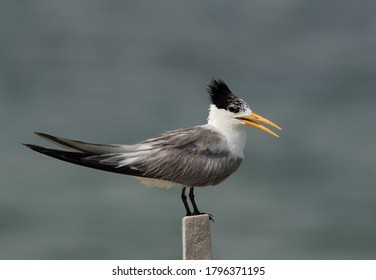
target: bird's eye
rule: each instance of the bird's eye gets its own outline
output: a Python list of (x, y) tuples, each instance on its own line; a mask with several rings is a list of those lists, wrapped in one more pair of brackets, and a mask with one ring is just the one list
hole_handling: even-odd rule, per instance
[(238, 110), (237, 109), (234, 105), (229, 105), (228, 107), (228, 111), (229, 111), (233, 113), (234, 113)]

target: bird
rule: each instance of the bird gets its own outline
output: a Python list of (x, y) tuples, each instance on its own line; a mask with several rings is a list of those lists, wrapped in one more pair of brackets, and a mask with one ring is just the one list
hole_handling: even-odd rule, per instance
[[(280, 137), (265, 125), (282, 130), (277, 124), (255, 113), (244, 100), (238, 97), (232, 92), (224, 81), (220, 79), (212, 79), (207, 87), (210, 102), (209, 113), (206, 124), (196, 126), (189, 128), (182, 128), (165, 132), (158, 136), (133, 144), (96, 144), (67, 139), (39, 132), (34, 132), (39, 136), (65, 149), (52, 149), (32, 144), (22, 144), (35, 151), (51, 157), (71, 163), (91, 168), (128, 175), (132, 176), (146, 186), (162, 187), (169, 188), (173, 186), (182, 187), (181, 197), (185, 210), (186, 216), (201, 215), (195, 200), (194, 189), (203, 187), (216, 185), (222, 182), (238, 169), (244, 158), (244, 150), (246, 143), (246, 135), (245, 126), (249, 126), (265, 132), (276, 137)], [(188, 197), (192, 207), (189, 206)]]

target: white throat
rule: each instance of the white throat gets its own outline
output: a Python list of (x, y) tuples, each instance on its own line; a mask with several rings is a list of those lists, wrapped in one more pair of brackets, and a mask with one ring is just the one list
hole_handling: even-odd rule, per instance
[(233, 155), (244, 159), (244, 155), (243, 151), (246, 144), (246, 138), (247, 138), (245, 130), (243, 123), (234, 118), (234, 114), (223, 109), (219, 109), (214, 105), (210, 105), (209, 111), (208, 124), (211, 128), (215, 130), (224, 136), (227, 142), (227, 147)]

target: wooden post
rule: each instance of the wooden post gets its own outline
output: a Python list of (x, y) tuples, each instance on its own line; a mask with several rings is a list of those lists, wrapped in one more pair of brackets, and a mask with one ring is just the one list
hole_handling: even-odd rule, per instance
[(187, 216), (182, 219), (182, 232), (183, 254), (183, 260), (212, 260), (211, 240), (210, 223), (209, 215), (204, 214), (202, 215)]

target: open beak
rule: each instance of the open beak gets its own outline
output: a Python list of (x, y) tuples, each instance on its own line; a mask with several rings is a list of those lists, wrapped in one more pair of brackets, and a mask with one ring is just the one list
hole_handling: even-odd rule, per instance
[(247, 125), (258, 129), (268, 133), (276, 137), (280, 137), (278, 135), (269, 129), (262, 125), (257, 122), (272, 126), (280, 130), (282, 130), (279, 126), (272, 122), (260, 116), (253, 112), (252, 113), (252, 114), (248, 116), (244, 116), (238, 117), (235, 118), (241, 121)]

